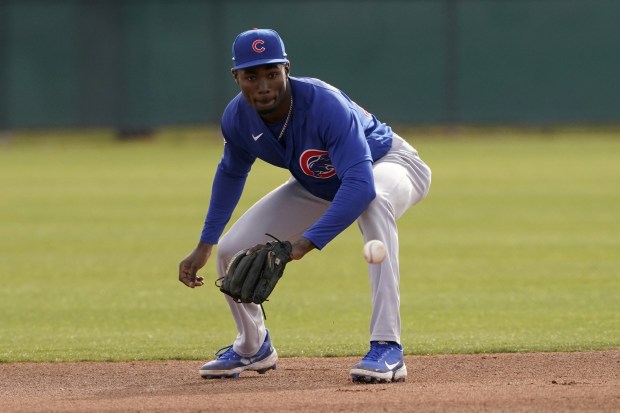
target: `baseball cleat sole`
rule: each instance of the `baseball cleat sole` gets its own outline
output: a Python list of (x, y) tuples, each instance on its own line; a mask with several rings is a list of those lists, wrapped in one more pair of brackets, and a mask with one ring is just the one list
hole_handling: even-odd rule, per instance
[(276, 364), (273, 365), (269, 367), (258, 370), (255, 371), (260, 374), (265, 374), (270, 370), (276, 370)]
[[(240, 373), (241, 372), (237, 372), (232, 374), (223, 374), (219, 372), (212, 372), (208, 373), (201, 373), (201, 377), (205, 379), (235, 379), (239, 377)], [(256, 370), (258, 374), (266, 374), (269, 370), (273, 370), (277, 369), (275, 364), (269, 367), (258, 370)], [(251, 370), (242, 370), (245, 371), (253, 371)]]
[(235, 379), (239, 377), (239, 373), (234, 373), (236, 374), (228, 375), (201, 375), (202, 378), (207, 379)]
[(382, 373), (359, 369), (353, 369), (350, 371), (351, 379), (354, 383), (367, 384), (389, 383), (394, 382), (406, 382), (407, 370), (405, 364), (401, 368), (395, 371), (390, 371)]

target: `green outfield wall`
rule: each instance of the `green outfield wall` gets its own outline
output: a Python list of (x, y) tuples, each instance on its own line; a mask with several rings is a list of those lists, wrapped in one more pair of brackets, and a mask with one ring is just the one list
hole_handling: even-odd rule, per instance
[(292, 65), (292, 75), (319, 77), (343, 89), (356, 101), (388, 122), (425, 125), (448, 124), (524, 124), (528, 125), (616, 123), (620, 122), (620, 0), (400, 0), (336, 1), (150, 0), (0, 0), (0, 129), (51, 127), (110, 127), (122, 129), (217, 123), (227, 101), (238, 91), (229, 76), (231, 43), (238, 32), (254, 27), (274, 27), (283, 36)]

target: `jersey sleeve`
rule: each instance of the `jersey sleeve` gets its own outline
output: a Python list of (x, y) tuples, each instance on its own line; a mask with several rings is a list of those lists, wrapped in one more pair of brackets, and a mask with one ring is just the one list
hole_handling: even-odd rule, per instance
[(240, 199), (248, 175), (252, 165), (256, 158), (247, 152), (227, 142), (224, 146), (224, 151), (220, 162), (216, 170), (212, 186), (212, 191), (209, 206), (200, 239), (200, 243), (216, 244), (230, 219), (234, 210)]
[(376, 196), (372, 168), (372, 163), (369, 161), (364, 161), (350, 167), (344, 175), (342, 179), (342, 183), (327, 211), (304, 233), (304, 237), (308, 239), (320, 250), (355, 221), (364, 211), (368, 205)]

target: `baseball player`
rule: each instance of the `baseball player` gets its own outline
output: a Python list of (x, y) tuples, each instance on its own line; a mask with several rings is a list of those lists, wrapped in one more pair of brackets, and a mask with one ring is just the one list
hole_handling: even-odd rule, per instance
[[(409, 208), (424, 198), (429, 190), (431, 173), (414, 148), (373, 115), (354, 102), (340, 90), (318, 79), (292, 77), (283, 41), (275, 30), (253, 29), (239, 34), (234, 41), (232, 76), (241, 91), (227, 106), (220, 122), (225, 144), (214, 178), (209, 208), (198, 246), (179, 264), (179, 280), (190, 288), (202, 286), (205, 280), (195, 273), (206, 264), (216, 244), (216, 265), (219, 278), (223, 277), (231, 260), (238, 251), (266, 243), (270, 239), (266, 232), (292, 244), (291, 259), (298, 260), (314, 249), (320, 250), (356, 220), (365, 241), (381, 240), (388, 250), (383, 263), (368, 266), (372, 297), (372, 312), (370, 322), (370, 351), (350, 370), (351, 380), (361, 383), (403, 381), (407, 375), (401, 340), (397, 219)], [(234, 378), (246, 370), (264, 373), (276, 367), (277, 356), (259, 304), (238, 302), (226, 296), (238, 333), (233, 344), (218, 351), (215, 359), (203, 365), (199, 372), (203, 378)], [(253, 205), (234, 223), (226, 234), (222, 234), (239, 200), (252, 165), (257, 158), (290, 171), (292, 177)]]

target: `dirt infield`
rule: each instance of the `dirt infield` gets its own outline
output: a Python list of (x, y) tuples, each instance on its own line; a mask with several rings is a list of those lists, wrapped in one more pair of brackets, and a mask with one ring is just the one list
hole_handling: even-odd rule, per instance
[(533, 353), (450, 356), (406, 356), (409, 375), (405, 383), (362, 385), (349, 382), (348, 369), (358, 358), (287, 358), (279, 360), (277, 369), (263, 376), (253, 372), (244, 373), (238, 380), (203, 380), (198, 376), (199, 361), (129, 362), (101, 363), (20, 363), (0, 364), (0, 411), (8, 412), (199, 412), (390, 412), (620, 412), (620, 350), (573, 353)]

